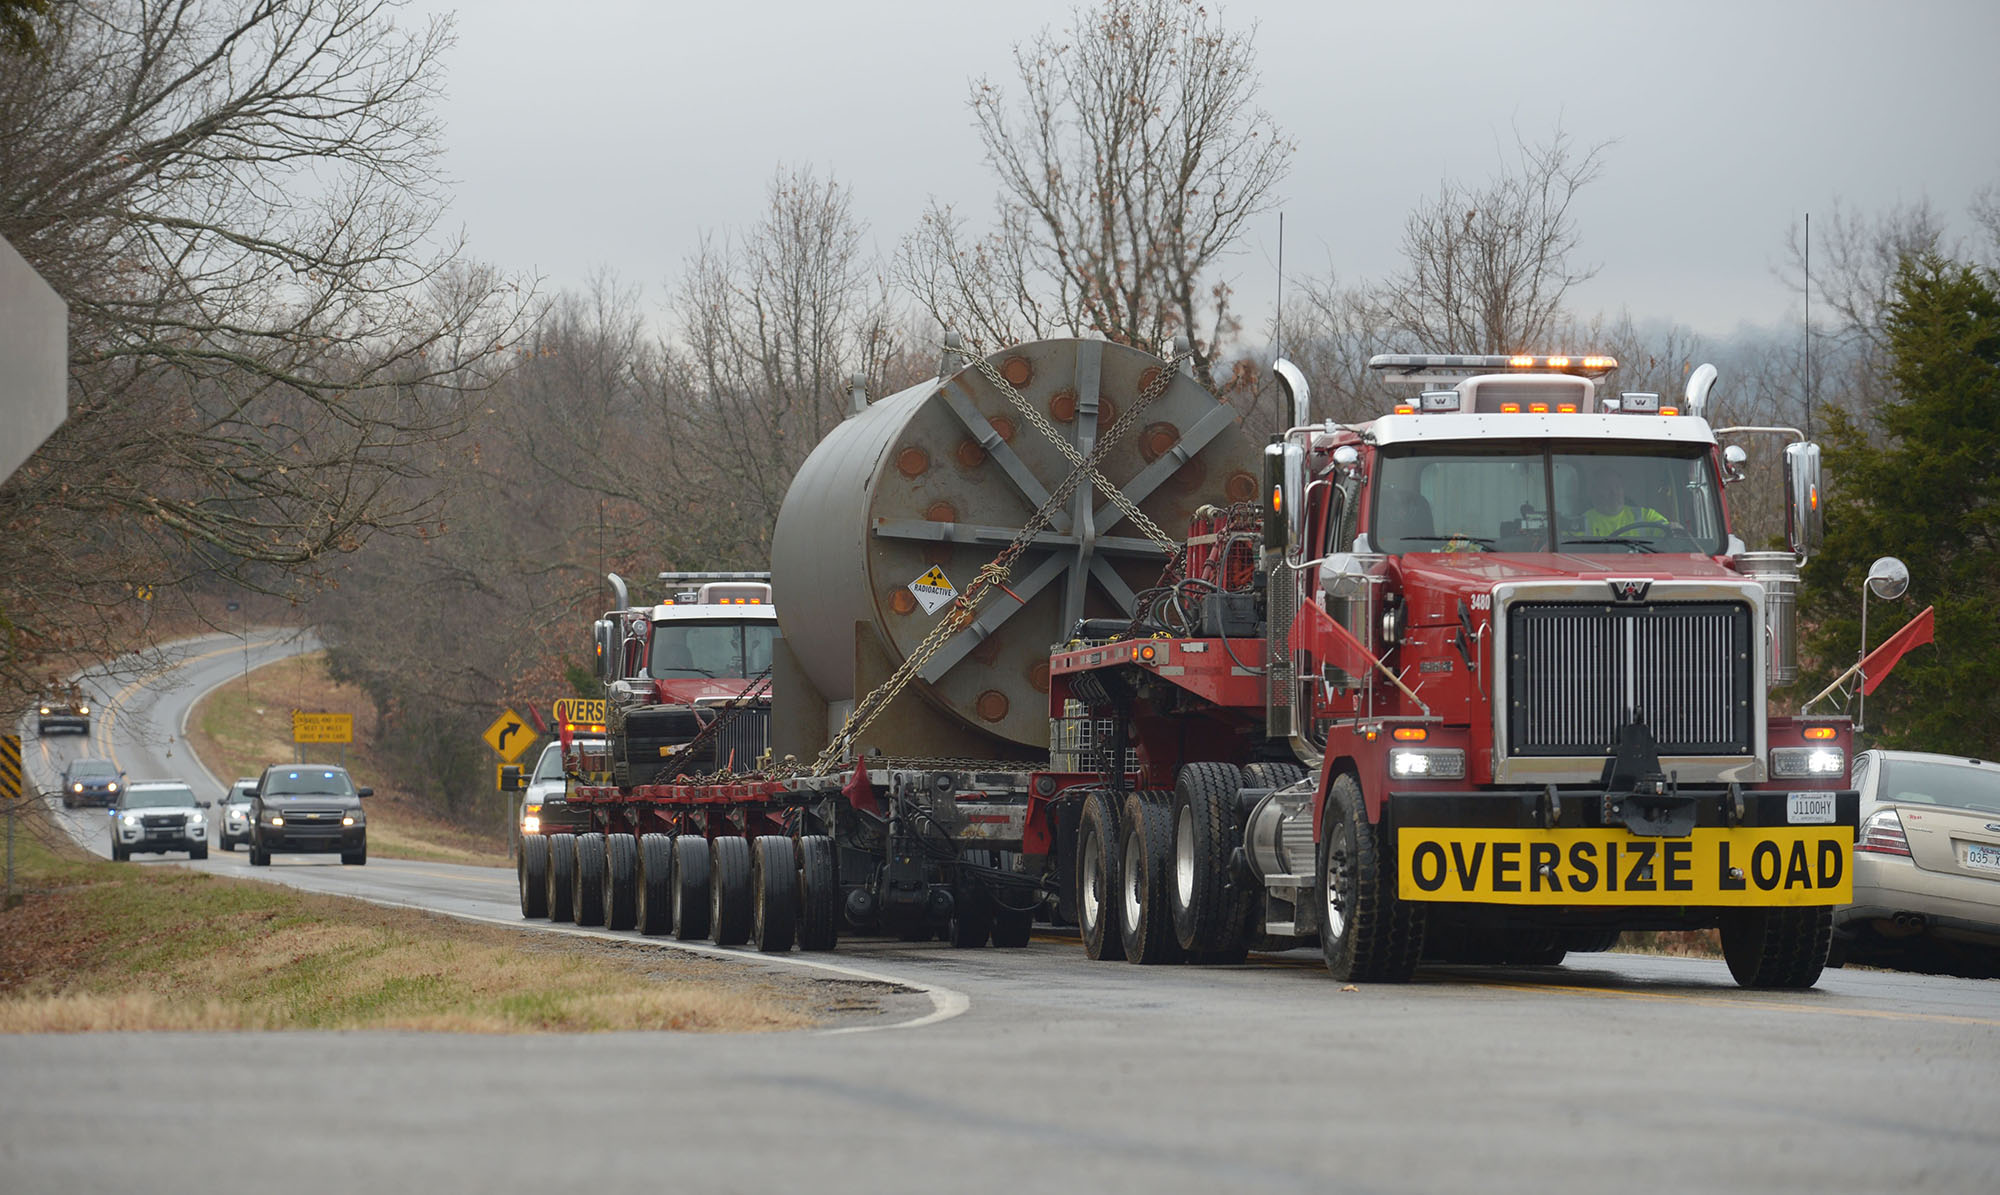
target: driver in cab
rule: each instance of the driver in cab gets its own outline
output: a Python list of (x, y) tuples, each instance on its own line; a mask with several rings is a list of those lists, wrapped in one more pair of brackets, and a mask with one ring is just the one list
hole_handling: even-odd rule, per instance
[(1582, 516), (1584, 531), (1592, 537), (1612, 537), (1625, 528), (1642, 522), (1667, 524), (1668, 520), (1657, 511), (1627, 502), (1623, 480), (1615, 466), (1601, 464), (1589, 472), (1586, 492), (1589, 504)]

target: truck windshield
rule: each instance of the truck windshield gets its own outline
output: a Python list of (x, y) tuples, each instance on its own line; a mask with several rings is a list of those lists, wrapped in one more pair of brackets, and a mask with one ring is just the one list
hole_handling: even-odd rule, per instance
[(537, 782), (561, 780), (564, 776), (561, 746), (557, 743), (552, 743), (545, 748), (537, 764), (532, 779)]
[(650, 676), (665, 679), (710, 678), (749, 678), (760, 674), (770, 667), (777, 627), (774, 622), (698, 621), (655, 622), (652, 631)]
[(1727, 547), (1720, 498), (1707, 444), (1596, 445), (1497, 441), (1453, 444), (1423, 443), (1387, 448), (1379, 466), (1370, 539), (1376, 550), (1391, 553), (1462, 551), (1539, 552), (1556, 551), (1591, 554), (1666, 553), (1720, 554)]

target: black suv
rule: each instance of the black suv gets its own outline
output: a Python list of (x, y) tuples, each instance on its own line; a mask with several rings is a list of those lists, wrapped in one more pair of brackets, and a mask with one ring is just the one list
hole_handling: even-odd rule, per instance
[(295, 764), (269, 766), (248, 794), (250, 801), (249, 855), (252, 866), (269, 866), (273, 852), (316, 853), (340, 853), (342, 864), (361, 865), (366, 863), (366, 819), (359, 799), (372, 795), (372, 787), (356, 788), (343, 767), (320, 764)]
[(53, 730), (70, 730), (87, 735), (90, 731), (90, 707), (79, 691), (73, 689), (66, 692), (48, 694), (38, 702), (38, 734), (47, 735)]

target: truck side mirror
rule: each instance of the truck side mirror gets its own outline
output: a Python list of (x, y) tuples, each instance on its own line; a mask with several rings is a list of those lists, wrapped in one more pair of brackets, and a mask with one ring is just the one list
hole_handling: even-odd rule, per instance
[(608, 684), (617, 679), (610, 674), (617, 659), (613, 626), (609, 619), (599, 619), (593, 625), (593, 636), (597, 678), (602, 682)]
[(1820, 448), (1816, 443), (1796, 442), (1785, 446), (1784, 465), (1787, 493), (1786, 528), (1788, 545), (1795, 555), (1806, 555), (1820, 547), (1823, 536)]
[(517, 765), (504, 765), (501, 770), (501, 790), (509, 792), (524, 790), (526, 786), (525, 782)]

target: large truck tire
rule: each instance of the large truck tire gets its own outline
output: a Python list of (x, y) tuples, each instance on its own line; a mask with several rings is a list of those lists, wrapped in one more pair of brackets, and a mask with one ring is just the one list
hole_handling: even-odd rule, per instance
[(1330, 787), (1321, 823), (1319, 878), (1322, 950), (1330, 974), (1342, 981), (1405, 982), (1414, 974), (1423, 950), (1423, 922), (1419, 912), (1396, 897), (1391, 850), (1382, 827), (1369, 823), (1361, 790), (1351, 775), (1340, 775)]
[(953, 947), (959, 949), (978, 949), (986, 946), (991, 935), (993, 908), (992, 899), (984, 884), (974, 882), (953, 892), (953, 907), (946, 937)]
[(576, 865), (574, 870), (572, 903), (576, 924), (583, 926), (602, 926), (605, 921), (604, 893), (605, 873), (605, 835), (594, 831), (575, 836)]
[(1623, 932), (1615, 929), (1570, 929), (1563, 936), (1564, 946), (1568, 952), (1583, 953), (1607, 952), (1616, 948)]
[(1099, 961), (1115, 961), (1125, 957), (1115, 910), (1119, 889), (1119, 815), (1110, 793), (1092, 793), (1085, 800), (1077, 832), (1077, 880), (1079, 932), (1088, 958)]
[(659, 937), (670, 932), (672, 924), (672, 881), (673, 839), (668, 835), (652, 833), (639, 837), (637, 845), (637, 874), (635, 888), (635, 922), (640, 934)]
[(576, 867), (575, 835), (559, 834), (548, 837), (549, 857), (547, 899), (548, 916), (554, 922), (571, 922), (575, 920), (574, 901), (574, 878)]
[(630, 930), (636, 925), (637, 870), (637, 841), (634, 835), (622, 833), (605, 835), (605, 862), (601, 900), (606, 928), (613, 930)]
[(1173, 880), (1173, 822), (1169, 794), (1156, 792), (1134, 792), (1127, 797), (1121, 826), (1118, 919), (1121, 941), (1127, 962), (1146, 965), (1183, 962), (1186, 955), (1175, 936), (1169, 895)]
[(1007, 898), (996, 898), (992, 921), (991, 940), (995, 947), (1016, 949), (1026, 947), (1031, 941), (1035, 920), (1035, 908), (1012, 908), (1001, 902)]
[(710, 932), (710, 848), (706, 839), (697, 834), (681, 834), (674, 838), (672, 927), (675, 938), (684, 941), (705, 940)]
[(1725, 913), (1719, 930), (1725, 959), (1733, 978), (1744, 988), (1805, 989), (1815, 986), (1826, 963), (1831, 944), (1831, 906), (1733, 909)]
[(831, 837), (811, 835), (799, 838), (799, 907), (798, 946), (803, 951), (831, 951), (837, 947), (841, 914), (841, 892), (838, 880), (836, 850)]
[(754, 925), (754, 896), (751, 886), (751, 866), (749, 841), (739, 836), (726, 836), (713, 839), (709, 883), (711, 898), (710, 931), (712, 940), (719, 946), (741, 945), (749, 941)]
[(267, 849), (262, 847), (253, 841), (249, 848), (249, 864), (258, 867), (268, 867), (271, 863), (271, 852)]
[(789, 953), (795, 941), (798, 916), (798, 863), (792, 839), (779, 835), (763, 835), (751, 841), (751, 880), (754, 897), (752, 939), (759, 951), (770, 953)]
[(1200, 959), (1240, 960), (1247, 948), (1247, 894), (1230, 881), (1230, 858), (1241, 841), (1236, 805), (1243, 774), (1233, 763), (1197, 762), (1181, 768), (1171, 800), (1172, 844), (1167, 889), (1174, 933), (1181, 948)]
[(539, 835), (523, 836), (517, 863), (517, 877), (519, 884), (521, 914), (526, 919), (538, 919), (548, 917), (547, 889), (548, 841)]

